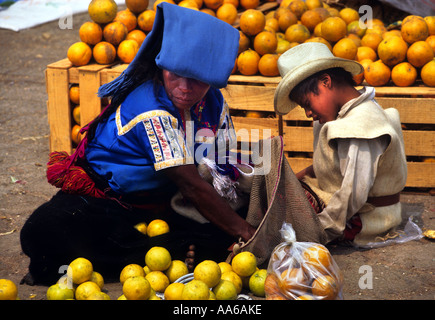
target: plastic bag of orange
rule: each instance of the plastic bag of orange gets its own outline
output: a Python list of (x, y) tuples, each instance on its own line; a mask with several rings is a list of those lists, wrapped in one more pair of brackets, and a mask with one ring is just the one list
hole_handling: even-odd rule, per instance
[(343, 278), (341, 272), (329, 251), (326, 247), (318, 243), (306, 242), (297, 242), (295, 232), (290, 223), (283, 223), (282, 227), (280, 231), (283, 242), (276, 246), (273, 251), (270, 258), (267, 271), (267, 277), (265, 283), (266, 300), (325, 300), (342, 299)]

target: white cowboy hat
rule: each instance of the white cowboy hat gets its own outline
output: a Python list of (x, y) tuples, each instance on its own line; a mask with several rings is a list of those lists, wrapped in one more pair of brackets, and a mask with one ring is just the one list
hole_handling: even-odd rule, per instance
[(298, 105), (298, 104), (289, 99), (289, 95), (293, 88), (306, 78), (320, 71), (331, 68), (340, 67), (354, 75), (361, 74), (364, 69), (358, 62), (341, 58), (335, 57), (325, 44), (313, 42), (300, 44), (283, 53), (278, 60), (278, 68), (282, 79), (278, 85), (274, 97), (274, 106), (276, 114), (285, 115)]

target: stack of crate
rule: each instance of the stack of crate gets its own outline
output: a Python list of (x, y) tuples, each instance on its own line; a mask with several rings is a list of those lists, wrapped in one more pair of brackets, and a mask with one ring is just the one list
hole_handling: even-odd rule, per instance
[[(279, 116), (274, 113), (273, 98), (276, 87), (281, 77), (269, 77), (232, 75), (226, 88), (221, 90), (231, 110), (236, 131), (248, 135), (252, 129), (259, 129), (260, 135), (264, 129), (270, 129), (271, 136), (282, 135), (284, 139), (286, 156), (294, 172), (298, 172), (312, 163), (313, 140), (312, 131), (312, 121), (306, 117), (302, 109), (298, 107), (285, 116)], [(100, 85), (111, 81), (121, 74), (128, 65), (122, 64), (106, 65), (92, 64), (74, 68), (67, 58), (46, 66), (46, 82), (48, 97), (48, 117), (50, 129), (50, 150), (72, 152), (75, 146), (71, 139), (71, 130), (73, 123), (71, 113), (73, 107), (69, 99), (69, 87), (78, 84), (80, 89), (81, 126), (85, 125), (101, 112), (102, 103), (96, 94)], [(406, 186), (414, 188), (435, 188), (435, 89), (419, 84), (412, 87), (403, 87), (388, 86), (375, 88), (377, 99), (383, 108), (395, 107), (400, 114), (405, 142), (405, 149), (408, 161), (408, 178)], [(261, 118), (246, 117), (247, 111), (260, 113)], [(241, 140), (251, 138), (242, 136)]]

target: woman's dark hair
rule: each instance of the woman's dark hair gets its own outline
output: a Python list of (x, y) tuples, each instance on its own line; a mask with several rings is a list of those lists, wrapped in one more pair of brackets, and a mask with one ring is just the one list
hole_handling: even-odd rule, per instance
[(316, 95), (319, 93), (318, 88), (318, 84), (324, 74), (328, 74), (331, 78), (333, 85), (342, 85), (344, 84), (349, 85), (356, 86), (356, 83), (351, 73), (340, 67), (336, 67), (320, 71), (310, 76), (302, 81), (297, 85), (292, 90), (289, 95), (290, 100), (300, 103), (300, 99), (304, 98), (308, 93), (312, 93)]
[(111, 99), (109, 107), (102, 114), (95, 118), (89, 126), (87, 133), (88, 142), (90, 142), (95, 135), (96, 129), (99, 123), (108, 118), (118, 107), (125, 99), (128, 95), (131, 92), (140, 85), (149, 80), (154, 80), (155, 83), (162, 82), (162, 74), (161, 69), (158, 68), (153, 59), (152, 62), (148, 64), (141, 64), (136, 67), (132, 76), (135, 81), (134, 86), (127, 92), (123, 95)]

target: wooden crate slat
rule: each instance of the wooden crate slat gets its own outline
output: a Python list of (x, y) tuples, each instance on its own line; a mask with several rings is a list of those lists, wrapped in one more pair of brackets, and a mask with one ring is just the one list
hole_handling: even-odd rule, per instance
[(239, 141), (247, 141), (254, 142), (259, 141), (255, 139), (253, 134), (258, 134), (259, 139), (268, 138), (269, 136), (269, 131), (263, 131), (270, 129), (270, 136), (276, 136), (279, 134), (278, 127), (278, 119), (260, 119), (254, 118), (236, 117), (232, 117), (234, 127)]
[(262, 111), (274, 112), (273, 99), (275, 88), (268, 87), (245, 85), (247, 86), (233, 85), (229, 84), (226, 88), (221, 90), (222, 93), (226, 101), (231, 109), (239, 110), (243, 110)]
[(404, 130), (403, 134), (405, 146), (405, 152), (407, 156), (429, 156), (427, 157), (435, 156), (435, 131), (424, 131)]
[(48, 68), (46, 71), (46, 86), (48, 97), (47, 107), (48, 115), (48, 122), (50, 130), (49, 140), (50, 150), (53, 151), (64, 151), (71, 153), (72, 146), (71, 145), (71, 109), (69, 95), (68, 70), (55, 68)]
[(426, 188), (435, 188), (435, 163), (425, 162), (408, 162), (407, 166), (408, 168), (408, 175), (406, 185), (407, 187)]
[(100, 86), (100, 72), (89, 71), (89, 69), (79, 69), (79, 76), (80, 98), (80, 115), (81, 127), (87, 124), (100, 114), (101, 110), (101, 101), (97, 94), (98, 90)]
[(435, 98), (417, 98), (391, 97), (377, 97), (376, 99), (381, 106), (385, 109), (390, 108), (395, 108), (399, 111), (400, 117), (402, 123), (431, 124), (435, 124), (435, 103)]

